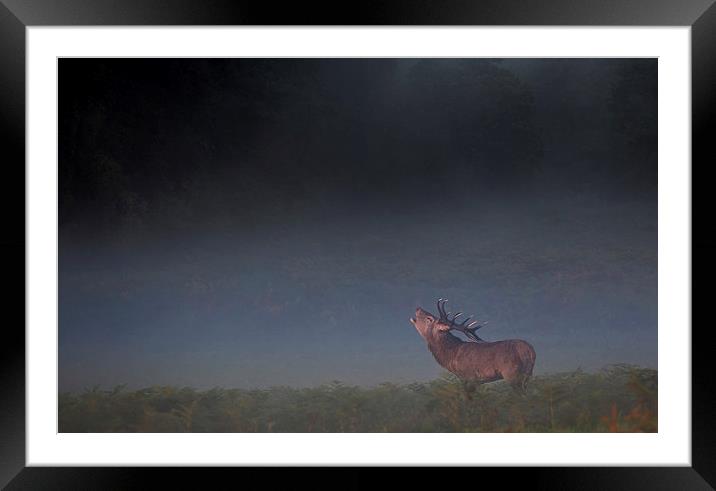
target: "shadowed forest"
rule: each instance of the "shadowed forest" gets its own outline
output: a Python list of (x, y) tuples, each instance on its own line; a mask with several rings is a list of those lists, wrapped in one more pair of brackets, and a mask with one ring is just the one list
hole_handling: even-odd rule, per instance
[(156, 386), (130, 392), (121, 385), (112, 390), (91, 389), (80, 393), (61, 393), (59, 399), (59, 432), (657, 432), (657, 371), (630, 365), (612, 365), (591, 374), (581, 370), (534, 377), (525, 396), (515, 393), (504, 381), (485, 385), (468, 392), (460, 381), (449, 373), (429, 382), (404, 385), (385, 383), (370, 387), (345, 385), (339, 381), (312, 388), (276, 387), (250, 390), (217, 388), (201, 391), (186, 387)]

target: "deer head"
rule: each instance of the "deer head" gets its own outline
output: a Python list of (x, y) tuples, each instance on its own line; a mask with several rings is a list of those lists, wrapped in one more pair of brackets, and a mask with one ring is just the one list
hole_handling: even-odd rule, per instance
[(439, 333), (446, 333), (452, 330), (462, 332), (471, 342), (485, 342), (475, 332), (488, 323), (486, 322), (481, 324), (477, 321), (471, 321), (472, 317), (471, 315), (459, 322), (456, 320), (464, 314), (461, 312), (454, 314), (445, 310), (445, 306), (447, 300), (440, 298), (437, 303), (439, 318), (419, 307), (416, 311), (416, 317), (410, 320), (422, 337), (427, 340), (434, 338)]

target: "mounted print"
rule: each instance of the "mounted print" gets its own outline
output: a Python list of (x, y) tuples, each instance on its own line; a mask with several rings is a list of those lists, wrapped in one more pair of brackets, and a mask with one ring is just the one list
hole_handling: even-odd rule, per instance
[(58, 60), (59, 140), (59, 432), (361, 432), (658, 432), (657, 316), (657, 59), (649, 58), (62, 58)]

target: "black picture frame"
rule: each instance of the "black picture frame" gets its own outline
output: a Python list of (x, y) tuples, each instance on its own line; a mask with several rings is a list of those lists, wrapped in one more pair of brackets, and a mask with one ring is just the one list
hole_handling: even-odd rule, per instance
[[(710, 184), (702, 177), (713, 159), (709, 128), (714, 127), (716, 90), (716, 5), (713, 0), (432, 0), (314, 3), (286, 2), (279, 5), (270, 1), (192, 0), (0, 0), (0, 159), (4, 171), (2, 202), (4, 233), (0, 246), (6, 274), (5, 312), (15, 314), (5, 320), (0, 351), (0, 484), (10, 489), (124, 489), (147, 486), (145, 479), (159, 477), (165, 486), (171, 480), (187, 485), (200, 482), (203, 488), (218, 476), (267, 479), (271, 474), (264, 469), (205, 469), (190, 473), (188, 469), (25, 467), (25, 214), (25, 28), (29, 26), (200, 25), (414, 25), (691, 26), (692, 49), (692, 221), (709, 213), (705, 193), (695, 191)], [(710, 489), (716, 486), (716, 432), (714, 423), (713, 382), (710, 366), (712, 348), (708, 340), (709, 326), (693, 323), (692, 341), (692, 467), (585, 467), (581, 468), (459, 469), (450, 478), (493, 475), (525, 480), (533, 488), (572, 489)], [(691, 280), (712, 277), (716, 271), (714, 236), (704, 228), (692, 234), (692, 257), (699, 258), (699, 266)], [(352, 469), (340, 481), (360, 487), (376, 482), (376, 469)], [(409, 474), (410, 479), (423, 484), (444, 483), (444, 479), (416, 469)], [(308, 474), (306, 469), (289, 469), (284, 475), (294, 484)], [(692, 288), (692, 300), (707, 293)], [(322, 474), (320, 482), (336, 482)], [(685, 330), (691, 326), (671, 326)]]

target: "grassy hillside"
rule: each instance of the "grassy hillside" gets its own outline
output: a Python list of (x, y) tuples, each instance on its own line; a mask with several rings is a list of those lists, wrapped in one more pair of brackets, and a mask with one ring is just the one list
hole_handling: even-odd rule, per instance
[(251, 390), (218, 388), (202, 391), (186, 388), (160, 386), (130, 391), (121, 386), (109, 391), (94, 389), (79, 393), (62, 393), (59, 397), (59, 432), (657, 432), (657, 371), (628, 365), (611, 365), (596, 373), (578, 371), (534, 377), (525, 397), (517, 394), (503, 382), (483, 385), (470, 395), (451, 373), (430, 382), (405, 385), (386, 383), (371, 387), (347, 386), (338, 381), (313, 388), (277, 387)]

